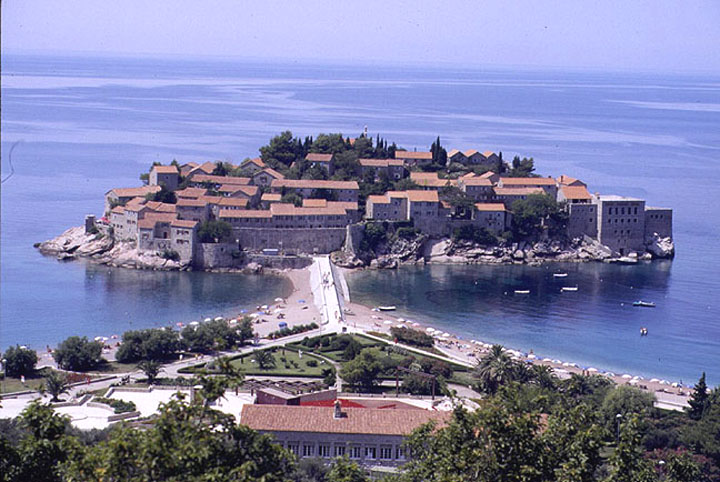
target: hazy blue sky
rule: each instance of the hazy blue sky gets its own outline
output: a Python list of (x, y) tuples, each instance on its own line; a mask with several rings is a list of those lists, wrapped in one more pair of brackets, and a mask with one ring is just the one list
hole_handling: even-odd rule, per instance
[(357, 1), (157, 1), (153, 0), (89, 1), (2, 0), (2, 49), (6, 52), (29, 51), (73, 52), (80, 51), (108, 54), (152, 54), (237, 56), (246, 58), (402, 62), (446, 62), (476, 66), (506, 65), (682, 71), (693, 70), (720, 71), (720, 1), (664, 1), (660, 0), (556, 1)]

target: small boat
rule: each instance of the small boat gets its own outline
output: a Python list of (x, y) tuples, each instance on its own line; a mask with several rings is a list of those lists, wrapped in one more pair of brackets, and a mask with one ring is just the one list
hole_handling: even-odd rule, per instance
[(568, 274), (566, 273), (553, 273), (553, 277), (558, 278), (564, 278), (568, 276)]
[(378, 310), (383, 311), (392, 311), (396, 310), (396, 306), (377, 306)]
[(562, 287), (561, 290), (563, 292), (574, 292), (578, 291), (578, 287), (576, 286), (574, 287)]
[(647, 336), (648, 334), (648, 329), (644, 327), (642, 327), (640, 331), (641, 336)]
[(641, 301), (643, 300), (639, 300), (634, 302), (633, 301), (633, 306), (636, 307), (650, 307), (654, 308), (656, 306), (655, 303), (651, 302)]
[(626, 264), (633, 265), (638, 263), (638, 259), (636, 258), (624, 256), (622, 257), (616, 258), (615, 262), (621, 264)]
[(530, 294), (530, 290), (514, 290), (514, 293), (517, 294)]

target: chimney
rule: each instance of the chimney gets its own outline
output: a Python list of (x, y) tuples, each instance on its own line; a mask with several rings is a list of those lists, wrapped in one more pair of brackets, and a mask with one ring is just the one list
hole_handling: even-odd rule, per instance
[(336, 399), (335, 403), (334, 404), (334, 416), (333, 414), (334, 419), (338, 419), (342, 418), (341, 404), (339, 400)]

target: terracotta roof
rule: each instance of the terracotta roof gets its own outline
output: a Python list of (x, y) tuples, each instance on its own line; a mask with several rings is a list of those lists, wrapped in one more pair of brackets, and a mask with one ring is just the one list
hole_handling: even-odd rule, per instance
[(324, 215), (338, 215), (343, 216), (347, 214), (345, 209), (339, 206), (313, 207), (297, 207), (293, 204), (287, 203), (274, 203), (270, 205), (270, 211), (272, 215), (295, 216)]
[(395, 152), (395, 159), (405, 159), (428, 160), (432, 160), (432, 153), (423, 151), (419, 152), (415, 151), (405, 151), (399, 150)]
[(462, 152), (457, 149), (451, 149), (447, 154), (447, 155), (449, 158), (452, 157), (457, 154), (461, 154), (465, 155)]
[(469, 172), (460, 177), (460, 179), (467, 179), (477, 178), (481, 177), (479, 176), (474, 172), (470, 171), (472, 172)]
[(410, 179), (420, 186), (433, 187), (444, 187), (448, 185), (457, 185), (457, 180), (447, 179), (443, 179), (439, 178), (437, 173), (413, 172), (410, 175)]
[[(247, 196), (252, 197), (257, 194), (259, 190), (259, 186), (246, 185), (242, 186), (238, 185), (240, 186), (235, 186), (235, 190), (231, 194), (241, 193)], [(221, 186), (221, 188), (225, 186)]]
[(170, 165), (166, 166), (162, 165), (156, 165), (152, 167), (152, 171), (163, 174), (178, 174), (179, 171), (175, 165)]
[(437, 191), (411, 190), (404, 192), (409, 201), (414, 202), (439, 202), (439, 199)]
[(171, 223), (176, 220), (176, 213), (163, 213), (149, 212), (145, 213), (144, 217), (138, 221), (138, 227), (140, 228), (151, 229), (155, 227), (156, 223)]
[(481, 178), (484, 178), (488, 179), (497, 175), (498, 174), (493, 171), (488, 171), (480, 175)]
[(119, 197), (143, 197), (150, 193), (155, 193), (160, 191), (161, 187), (156, 185), (152, 186), (146, 186), (127, 188), (116, 188), (112, 189), (106, 193), (106, 195), (112, 193)]
[(389, 204), (390, 202), (390, 198), (388, 195), (384, 194), (382, 195), (369, 195), (367, 198), (367, 202), (375, 204)]
[(217, 203), (221, 208), (226, 206), (239, 207), (246, 207), (248, 204), (248, 200), (243, 198), (234, 198), (222, 197)]
[(470, 178), (463, 178), (462, 183), (467, 186), (486, 186), (491, 187), (493, 184), (489, 179), (480, 177), (472, 177)]
[(217, 204), (224, 199), (228, 199), (226, 197), (222, 196), (214, 196), (204, 195), (199, 198), (198, 199), (202, 200), (209, 204)]
[(222, 176), (201, 174), (197, 174), (191, 178), (191, 182), (208, 182), (216, 184), (248, 185), (250, 182), (250, 178), (244, 177), (226, 176)]
[(377, 159), (363, 158), (358, 160), (361, 166), (366, 167), (380, 167), (399, 166), (403, 166), (402, 159)]
[(152, 211), (159, 212), (174, 213), (176, 209), (176, 205), (167, 203), (152, 201), (146, 201), (145, 206)]
[(192, 162), (188, 162), (181, 165), (181, 168), (185, 168), (187, 167), (194, 168), (198, 166), (198, 163), (194, 162), (190, 161)]
[(204, 188), (187, 187), (187, 188), (180, 190), (175, 191), (176, 197), (179, 198), (199, 198), (205, 194), (208, 191)]
[(257, 166), (262, 168), (266, 166), (266, 164), (259, 158), (254, 158), (250, 159), (247, 159), (242, 162), (240, 166), (244, 166), (251, 163), (257, 165)]
[(305, 158), (307, 161), (316, 162), (329, 162), (331, 161), (333, 156), (332, 154), (314, 153), (308, 153)]
[(488, 158), (495, 155), (496, 154), (492, 151), (489, 150), (482, 153), (484, 157)]
[(556, 180), (552, 178), (536, 177), (528, 177), (524, 178), (518, 177), (501, 177), (500, 181), (502, 182), (503, 187), (508, 186), (552, 186), (556, 185)]
[(570, 186), (574, 185), (575, 186), (579, 186), (581, 185), (586, 187), (586, 184), (579, 180), (568, 176), (566, 175), (561, 175), (557, 180), (559, 184), (564, 185)]
[(500, 203), (477, 203), (473, 206), (479, 211), (506, 211), (504, 204)]
[(276, 179), (284, 179), (285, 177), (284, 175), (277, 171), (269, 167), (259, 171), (252, 176), (254, 178), (258, 175), (262, 173), (265, 173)]
[(280, 193), (263, 193), (261, 197), (261, 201), (278, 202), (281, 200), (282, 196)]
[(242, 210), (220, 209), (218, 217), (222, 218), (271, 218), (273, 214), (266, 210)]
[(184, 228), (194, 228), (198, 223), (198, 221), (190, 220), (181, 220), (177, 219), (173, 221), (172, 220), (171, 227)]
[(467, 157), (469, 157), (475, 154), (476, 154), (480, 153), (476, 150), (474, 149), (467, 149), (463, 154)]
[(328, 203), (328, 201), (324, 199), (303, 199), (302, 203), (302, 207), (327, 207)]
[(521, 195), (540, 194), (544, 194), (544, 190), (539, 187), (528, 187), (514, 188), (516, 187), (507, 188), (495, 187), (494, 190), (495, 194), (501, 196), (516, 196)]
[(408, 435), (416, 428), (430, 421), (436, 421), (443, 425), (450, 420), (453, 413), (425, 410), (354, 408), (342, 408), (343, 417), (335, 419), (333, 407), (320, 407), (277, 405), (243, 405), (239, 422), (255, 430), (281, 432), (305, 432), (347, 434)]
[(356, 190), (360, 189), (356, 181), (342, 181), (320, 180), (303, 180), (281, 179), (277, 179), (272, 181), (271, 185), (273, 188), (278, 187), (285, 187), (299, 189), (309, 189)]
[(573, 200), (591, 200), (592, 198), (589, 192), (585, 186), (561, 186), (561, 191), (563, 195), (566, 199)]
[(177, 199), (177, 207), (204, 207), (208, 204), (206, 200), (201, 199), (183, 198)]
[(111, 212), (117, 214), (124, 214), (125, 210), (126, 209), (122, 206), (119, 205), (112, 208)]
[(358, 210), (358, 203), (356, 202), (340, 201), (329, 201), (327, 204), (328, 207), (339, 207), (347, 211)]
[(211, 174), (214, 170), (216, 166), (216, 163), (208, 161), (200, 165), (198, 165), (191, 170), (189, 174), (192, 175), (203, 173), (207, 174)]

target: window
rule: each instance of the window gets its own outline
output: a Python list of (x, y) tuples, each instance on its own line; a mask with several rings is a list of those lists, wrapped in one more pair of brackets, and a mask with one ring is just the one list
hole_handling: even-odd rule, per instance
[(355, 445), (350, 447), (350, 455), (349, 455), (351, 459), (360, 459), (361, 457), (361, 448), (359, 445)]
[(390, 446), (381, 446), (380, 449), (380, 459), (389, 460), (387, 459), (392, 459), (392, 447)]
[(330, 445), (326, 444), (320, 444), (318, 448), (318, 454), (320, 457), (324, 457), (326, 458), (330, 457)]
[(337, 457), (341, 457), (345, 455), (346, 449), (345, 445), (335, 445), (334, 449), (336, 458)]
[(299, 455), (299, 443), (297, 442), (288, 442), (287, 448), (295, 455)]
[(365, 449), (365, 458), (368, 459), (375, 459), (377, 458), (376, 447), (374, 446), (366, 446)]
[(310, 457), (314, 456), (315, 450), (314, 451), (315, 447), (313, 444), (303, 444), (303, 457)]
[(405, 450), (403, 447), (399, 446), (397, 446), (396, 449), (396, 459), (402, 460), (405, 459)]

